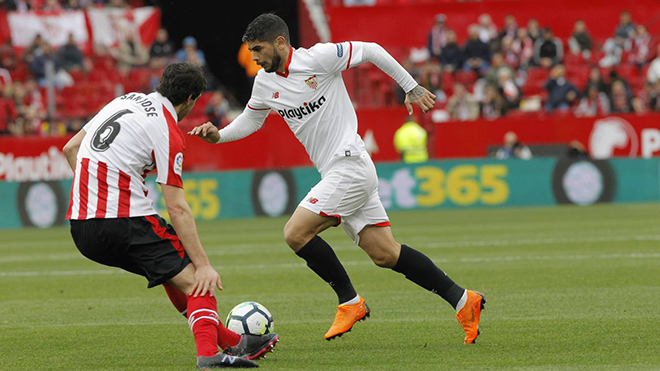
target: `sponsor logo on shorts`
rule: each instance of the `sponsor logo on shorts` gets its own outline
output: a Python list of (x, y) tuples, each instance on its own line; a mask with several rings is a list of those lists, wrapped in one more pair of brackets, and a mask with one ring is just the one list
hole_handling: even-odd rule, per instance
[(312, 204), (316, 204), (318, 201), (318, 199), (313, 197), (310, 198), (306, 201)]

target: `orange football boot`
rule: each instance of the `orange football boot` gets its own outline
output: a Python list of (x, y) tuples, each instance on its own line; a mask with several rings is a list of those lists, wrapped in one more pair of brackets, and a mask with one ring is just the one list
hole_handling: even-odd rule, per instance
[(337, 313), (333, 322), (329, 330), (323, 337), (327, 340), (331, 340), (337, 337), (341, 337), (345, 333), (350, 332), (353, 326), (356, 322), (364, 320), (370, 316), (370, 310), (364, 299), (360, 295), (360, 301), (356, 304), (342, 304), (337, 307)]
[(478, 292), (467, 290), (467, 300), (464, 306), (460, 311), (456, 313), (456, 317), (466, 334), (464, 341), (465, 344), (469, 344), (474, 343), (477, 337), (480, 333), (479, 327), (480, 315), (485, 306), (486, 302), (484, 295)]

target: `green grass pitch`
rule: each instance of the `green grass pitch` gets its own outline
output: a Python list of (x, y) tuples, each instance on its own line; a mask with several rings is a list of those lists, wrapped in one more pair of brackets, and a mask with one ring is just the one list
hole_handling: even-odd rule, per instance
[[(284, 243), (281, 232), (286, 219), (235, 220), (199, 223), (199, 233), (212, 262), (221, 274), (225, 290), (217, 294), (221, 318), (237, 303), (251, 299), (263, 304), (272, 312), (281, 341), (274, 353), (259, 362), (267, 370), (660, 370), (660, 204), (569, 207), (452, 210), (390, 213), (396, 239), (426, 253), (460, 285), (483, 292), (489, 301), (482, 315), (482, 333), (475, 345), (463, 345), (463, 335), (451, 307), (438, 297), (418, 287), (396, 273), (378, 267), (336, 227), (323, 234), (344, 263), (358, 292), (366, 299), (372, 310), (371, 318), (356, 325), (350, 334), (329, 343), (322, 339), (335, 314), (336, 296)], [(67, 228), (47, 230), (0, 231), (0, 370), (121, 370), (158, 371), (195, 369), (195, 347), (187, 322), (174, 310), (161, 287), (147, 290), (145, 279), (85, 260), (74, 247)]]

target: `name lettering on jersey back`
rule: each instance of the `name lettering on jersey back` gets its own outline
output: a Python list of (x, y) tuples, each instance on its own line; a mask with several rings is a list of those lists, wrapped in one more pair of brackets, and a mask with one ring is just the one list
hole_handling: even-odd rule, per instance
[(143, 95), (131, 93), (132, 94), (126, 94), (119, 99), (126, 100), (130, 100), (134, 101), (139, 105), (143, 107), (147, 117), (158, 117), (158, 114), (154, 106), (152, 101), (148, 99), (146, 95)]
[(322, 95), (318, 100), (310, 102), (305, 102), (300, 106), (298, 108), (282, 110), (277, 110), (278, 114), (283, 118), (294, 118), (301, 119), (305, 116), (313, 113), (319, 109), (326, 102), (326, 98)]

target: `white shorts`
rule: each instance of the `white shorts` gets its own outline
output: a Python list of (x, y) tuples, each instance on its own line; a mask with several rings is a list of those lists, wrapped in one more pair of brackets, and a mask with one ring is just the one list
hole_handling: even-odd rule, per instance
[(337, 218), (337, 225), (341, 225), (347, 235), (359, 244), (359, 234), (366, 225), (390, 226), (389, 219), (378, 195), (378, 179), (375, 167), (367, 152), (360, 156), (350, 156), (341, 158), (335, 162), (322, 178), (320, 182), (312, 188), (299, 205), (317, 214), (324, 216), (332, 216)]

